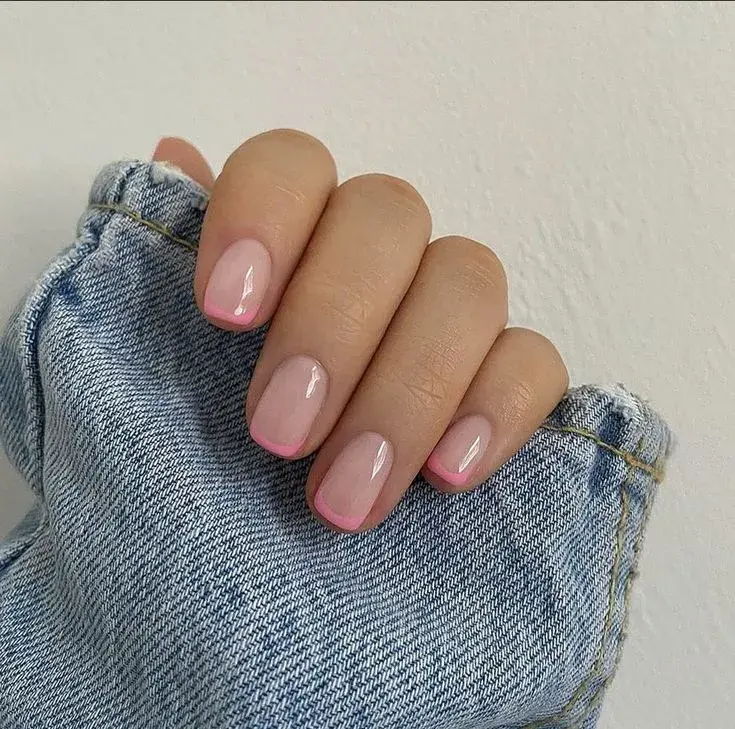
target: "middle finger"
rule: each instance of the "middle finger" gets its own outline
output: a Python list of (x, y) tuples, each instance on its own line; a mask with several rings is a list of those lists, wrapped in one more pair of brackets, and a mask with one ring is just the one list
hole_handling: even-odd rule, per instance
[(246, 409), (251, 435), (262, 447), (284, 457), (297, 457), (313, 451), (330, 432), (369, 362), (416, 271), (430, 235), (431, 222), (428, 209), (417, 191), (404, 181), (385, 175), (370, 174), (354, 178), (340, 186), (333, 194), (277, 310), (249, 387)]

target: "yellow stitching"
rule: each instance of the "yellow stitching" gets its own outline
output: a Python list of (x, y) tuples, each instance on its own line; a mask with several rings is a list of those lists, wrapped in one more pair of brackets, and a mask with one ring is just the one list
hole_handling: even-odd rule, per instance
[(621, 629), (621, 639), (618, 646), (617, 653), (612, 671), (597, 689), (588, 708), (587, 713), (570, 729), (579, 729), (604, 699), (605, 691), (617, 672), (622, 654), (622, 637), (627, 629), (629, 618), (630, 603), (633, 585), (637, 574), (637, 567), (640, 557), (642, 542), (650, 516), (653, 499), (652, 495), (648, 494), (645, 503), (640, 528), (637, 535), (633, 549), (633, 557), (629, 571), (625, 590), (623, 614), (624, 618), (623, 625)]
[(627, 451), (622, 450), (600, 439), (595, 433), (583, 429), (566, 426), (556, 426), (544, 423), (540, 427), (550, 431), (571, 433), (588, 439), (592, 441), (602, 448), (611, 452), (625, 460), (628, 465), (642, 470), (648, 474), (657, 482), (661, 482), (664, 477), (664, 470), (657, 465), (652, 465), (642, 461), (633, 454)]
[(569, 727), (568, 729), (580, 729), (590, 717), (593, 712), (601, 705), (605, 697), (604, 691), (600, 691), (594, 698), (588, 709), (587, 713), (577, 722)]
[(119, 213), (143, 225), (176, 243), (192, 251), (196, 251), (197, 247), (196, 243), (177, 236), (168, 228), (156, 222), (144, 218), (138, 213), (123, 206), (108, 204), (89, 204), (90, 208)]
[[(605, 651), (612, 627), (615, 610), (615, 595), (619, 578), (619, 573), (622, 563), (623, 543), (624, 535), (630, 512), (630, 502), (626, 490), (633, 474), (633, 464), (629, 464), (628, 472), (621, 486), (621, 513), (616, 532), (615, 545), (609, 591), (608, 606), (603, 626), (603, 630), (594, 665), (583, 681), (563, 708), (553, 716), (537, 720), (523, 727), (523, 729), (538, 729), (563, 719), (575, 708), (601, 668), (605, 658)], [(543, 426), (553, 430), (560, 429), (552, 426)], [(642, 438), (635, 450), (639, 450), (642, 443)], [(585, 717), (589, 716), (589, 712), (585, 712)]]

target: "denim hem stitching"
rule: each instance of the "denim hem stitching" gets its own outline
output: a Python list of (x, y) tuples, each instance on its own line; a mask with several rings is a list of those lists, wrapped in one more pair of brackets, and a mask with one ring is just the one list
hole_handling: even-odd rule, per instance
[[(653, 501), (652, 495), (648, 495), (645, 505), (640, 527), (635, 537), (633, 549), (633, 558), (629, 573), (624, 595), (623, 618), (623, 624), (621, 628), (621, 636), (625, 637), (629, 616), (629, 611), (633, 585), (638, 574), (637, 567), (640, 557), (643, 539), (652, 509)], [(588, 706), (587, 712), (581, 720), (569, 729), (580, 729), (595, 710), (602, 704), (607, 688), (616, 675), (622, 655), (622, 640), (620, 640), (618, 646), (612, 671), (604, 680), (594, 693)]]
[(184, 247), (189, 250), (196, 252), (198, 247), (196, 243), (187, 239), (177, 236), (167, 227), (154, 221), (144, 218), (137, 212), (124, 206), (113, 204), (94, 203), (89, 205), (89, 209), (96, 209), (111, 212), (119, 213), (143, 225), (156, 232), (175, 243)]
[(641, 460), (632, 453), (618, 448), (600, 439), (595, 433), (583, 429), (570, 426), (555, 426), (544, 422), (540, 427), (549, 431), (562, 432), (573, 434), (586, 438), (596, 443), (599, 447), (609, 451), (625, 460), (628, 465), (643, 471), (652, 477), (655, 482), (660, 483), (664, 478), (664, 471), (662, 467), (655, 464), (650, 464)]
[[(594, 663), (590, 671), (561, 710), (552, 716), (537, 720), (525, 725), (521, 729), (540, 729), (553, 723), (562, 721), (579, 705), (581, 698), (601, 671), (604, 664), (606, 649), (611, 636), (615, 611), (615, 601), (623, 560), (624, 536), (630, 516), (630, 499), (626, 489), (632, 478), (635, 466), (629, 462), (628, 472), (622, 484), (620, 493), (621, 511), (615, 536), (615, 548), (609, 588), (608, 606), (605, 617), (602, 634)], [(587, 707), (581, 720), (570, 725), (570, 729), (579, 729), (597, 705), (597, 691), (592, 698), (592, 703)], [(544, 425), (544, 427), (551, 430), (563, 430), (561, 427)], [(642, 438), (634, 451), (639, 451), (643, 441)], [(602, 694), (608, 678), (599, 691)], [(576, 429), (572, 429), (572, 433), (581, 434)], [(629, 454), (634, 459), (635, 455)]]

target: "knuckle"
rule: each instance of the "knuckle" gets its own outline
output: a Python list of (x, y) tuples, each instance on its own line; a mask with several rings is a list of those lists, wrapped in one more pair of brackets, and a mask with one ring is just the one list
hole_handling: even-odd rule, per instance
[(375, 173), (369, 173), (352, 178), (340, 186), (340, 192), (356, 195), (363, 198), (367, 198), (374, 204), (384, 209), (393, 211), (421, 222), (423, 226), (430, 229), (431, 219), (429, 209), (420, 193), (408, 182), (402, 179), (385, 174)]
[(284, 169), (299, 168), (309, 170), (309, 174), (324, 175), (336, 180), (336, 165), (330, 152), (322, 142), (308, 133), (293, 129), (274, 129), (257, 135), (243, 142), (230, 156), (224, 165), (223, 172), (230, 168), (251, 167), (254, 163), (275, 158)]
[(384, 371), (384, 377), (392, 382), (399, 391), (398, 402), (412, 414), (426, 418), (428, 414), (442, 411), (453, 390), (454, 372), (458, 355), (457, 348), (450, 343), (443, 343), (427, 338), (412, 342), (411, 349), (418, 354), (407, 366), (405, 362), (387, 366)]
[(369, 286), (350, 281), (323, 280), (319, 283), (315, 283), (310, 293), (322, 302), (322, 319), (329, 322), (331, 340), (349, 348), (358, 348), (364, 337), (372, 317), (374, 297), (370, 295)]
[(534, 330), (518, 327), (505, 329), (498, 339), (500, 355), (499, 370), (495, 370), (495, 378), (507, 404), (506, 411), (515, 413), (521, 423), (530, 416), (537, 416), (542, 410), (544, 416), (556, 405), (568, 387), (569, 379), (568, 372), (563, 360), (557, 349), (549, 339)]
[(569, 374), (563, 358), (559, 351), (552, 341), (542, 334), (534, 330), (522, 327), (511, 327), (506, 330), (505, 335), (513, 342), (516, 347), (522, 347), (524, 351), (533, 352), (534, 359), (538, 364), (538, 368), (543, 374), (543, 380), (558, 389), (565, 390), (569, 382)]
[(444, 395), (440, 388), (437, 388), (437, 382), (432, 380), (423, 381), (403, 382), (405, 391), (408, 397), (407, 409), (411, 414), (420, 415), (437, 410), (444, 400)]
[(409, 378), (401, 378), (392, 373), (383, 373), (380, 377), (380, 386), (392, 393), (392, 398), (400, 408), (402, 413), (410, 419), (432, 420), (431, 415), (440, 411), (446, 396), (445, 388), (441, 381), (425, 372), (417, 372)]
[(345, 297), (325, 301), (325, 307), (330, 318), (332, 327), (332, 340), (348, 347), (354, 347), (358, 345), (363, 336), (365, 324), (369, 317), (370, 305), (365, 297), (346, 292)]
[(258, 141), (272, 144), (285, 145), (291, 148), (297, 147), (314, 153), (328, 156), (331, 160), (331, 154), (325, 145), (315, 137), (303, 131), (289, 128), (283, 128), (266, 131), (256, 136), (250, 141)]
[(507, 303), (508, 284), (504, 266), (496, 254), (488, 247), (471, 239), (458, 236), (451, 236), (437, 240), (431, 247), (437, 246), (437, 253), (442, 259), (442, 265), (446, 265), (445, 258), (452, 262), (452, 270), (456, 283), (465, 294), (502, 299)]
[(515, 326), (509, 327), (506, 331), (506, 335), (515, 341), (523, 343), (526, 347), (532, 347), (543, 352), (548, 352), (558, 357), (560, 357), (555, 346), (547, 337), (535, 330), (525, 327)]
[(533, 383), (518, 377), (514, 377), (507, 383), (508, 403), (510, 408), (520, 418), (524, 417), (526, 413), (533, 412), (536, 403), (538, 399), (537, 390)]

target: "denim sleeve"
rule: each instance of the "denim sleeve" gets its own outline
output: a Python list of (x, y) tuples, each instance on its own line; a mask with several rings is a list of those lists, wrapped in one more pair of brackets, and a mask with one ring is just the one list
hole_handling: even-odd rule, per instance
[(211, 327), (198, 312), (191, 294), (195, 252), (207, 196), (193, 181), (160, 164), (126, 162), (109, 165), (96, 180), (75, 241), (48, 269), (12, 316), (0, 347), (0, 440), (37, 497), (36, 507), (0, 548), (0, 725), (27, 729), (182, 727), (270, 729), (593, 729), (620, 654), (630, 591), (646, 524), (672, 441), (666, 426), (647, 404), (620, 386), (573, 388), (525, 447), (493, 477), (474, 492), (447, 498), (418, 479), (386, 522), (365, 535), (342, 535), (327, 530), (310, 517), (303, 488), (310, 460), (290, 462), (273, 457), (251, 442), (242, 421), (242, 400), (265, 332), (234, 334)]

